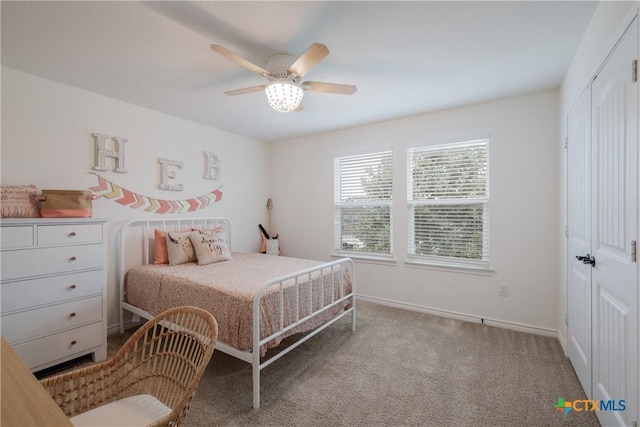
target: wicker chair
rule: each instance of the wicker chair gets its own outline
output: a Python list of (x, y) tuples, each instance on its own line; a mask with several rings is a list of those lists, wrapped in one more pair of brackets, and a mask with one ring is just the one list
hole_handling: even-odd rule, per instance
[(177, 307), (163, 312), (141, 326), (126, 342), (114, 357), (101, 363), (43, 379), (39, 381), (75, 425), (123, 425), (178, 426), (187, 413), (202, 375), (213, 353), (217, 337), (217, 322), (210, 313), (195, 307)]

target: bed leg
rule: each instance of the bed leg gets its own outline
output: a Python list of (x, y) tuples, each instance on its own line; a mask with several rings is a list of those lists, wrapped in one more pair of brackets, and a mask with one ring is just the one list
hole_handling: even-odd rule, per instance
[[(253, 409), (259, 409), (260, 405), (260, 367), (254, 362), (252, 363), (253, 385)], [(259, 365), (259, 360), (258, 363)]]
[(356, 314), (355, 309), (352, 313), (352, 332), (355, 332), (356, 330)]
[(353, 304), (352, 311), (352, 331), (355, 332), (356, 330), (356, 305), (355, 298), (353, 298), (352, 303)]

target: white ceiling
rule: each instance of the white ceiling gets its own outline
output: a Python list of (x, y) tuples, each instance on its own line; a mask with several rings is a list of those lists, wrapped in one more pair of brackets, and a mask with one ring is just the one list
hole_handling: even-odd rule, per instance
[[(166, 2), (19, 2), (1, 1), (1, 65), (253, 138), (270, 141), (328, 131), (558, 87), (597, 5), (597, 1), (558, 1), (338, 2), (283, 1), (279, 2)], [(306, 92), (303, 112), (284, 114), (271, 110), (262, 91), (233, 97), (223, 95), (224, 91), (262, 84), (266, 80), (210, 50), (210, 43), (219, 44), (264, 67), (269, 56), (282, 53), (300, 56), (312, 42), (326, 43), (331, 53), (303, 79), (357, 85), (358, 91), (353, 96)]]

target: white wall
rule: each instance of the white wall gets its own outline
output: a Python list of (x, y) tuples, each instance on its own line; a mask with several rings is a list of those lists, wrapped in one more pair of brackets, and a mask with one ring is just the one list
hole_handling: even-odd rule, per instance
[[(331, 258), (333, 243), (333, 157), (350, 151), (394, 146), (394, 194), (393, 223), (395, 262), (392, 266), (357, 261), (356, 273), (359, 294), (408, 307), (439, 310), (529, 327), (540, 332), (554, 334), (558, 327), (559, 212), (558, 91), (547, 91), (504, 100), (423, 115), (309, 137), (273, 143), (271, 152), (273, 212), (273, 223), (282, 240), (283, 254), (327, 260)], [(406, 266), (406, 148), (411, 145), (433, 143), (444, 139), (490, 133), (490, 258), (494, 274), (483, 275), (410, 267)], [(502, 283), (509, 285), (509, 297), (497, 296), (497, 285)]]
[[(185, 199), (199, 196), (222, 186), (223, 199), (207, 208), (188, 214), (174, 214), (170, 216), (227, 216), (234, 222), (233, 249), (239, 251), (258, 251), (260, 240), (257, 224), (265, 221), (266, 213), (265, 206), (268, 195), (268, 144), (167, 115), (3, 67), (2, 72), (2, 103), (1, 184), (33, 184), (39, 188), (86, 189), (98, 183), (95, 175), (89, 173), (94, 165), (94, 143), (91, 134), (95, 132), (126, 138), (126, 173), (100, 172), (106, 179), (137, 193), (161, 199)], [(114, 262), (116, 251), (113, 243), (118, 227), (129, 219), (145, 217), (164, 218), (159, 214), (153, 214), (120, 205), (112, 199), (103, 198), (94, 202), (94, 217), (108, 219), (109, 253), (108, 287), (108, 327), (114, 328), (118, 321), (118, 300)], [(182, 192), (158, 190), (160, 181), (159, 157), (182, 161), (183, 166), (176, 181), (185, 185)], [(220, 154), (222, 174), (218, 181), (204, 179), (204, 150)], [(114, 167), (113, 161), (107, 161), (108, 166)]]
[[(640, 2), (628, 2), (606, 1), (600, 3), (584, 36), (565, 76), (560, 91), (560, 134), (559, 139), (563, 141), (566, 136), (566, 118), (568, 113), (580, 94), (590, 82), (627, 26), (632, 15), (638, 8)], [(558, 319), (560, 340), (566, 349), (566, 339), (567, 329), (564, 321), (567, 301), (567, 238), (562, 238), (560, 244), (562, 261), (560, 267), (559, 307)], [(566, 150), (560, 148), (560, 161), (561, 189), (561, 227), (563, 230), (567, 222), (566, 189)]]

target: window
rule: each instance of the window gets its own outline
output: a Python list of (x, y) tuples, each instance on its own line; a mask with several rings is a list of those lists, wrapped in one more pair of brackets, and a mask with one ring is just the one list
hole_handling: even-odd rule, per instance
[(392, 151), (380, 152), (334, 158), (335, 243), (333, 249), (341, 251), (359, 252), (367, 254), (388, 255), (392, 253), (391, 213), (392, 199)]
[(488, 212), (489, 202), (488, 173), (488, 138), (442, 145), (413, 148), (408, 150), (408, 204), (409, 244), (408, 253), (410, 259), (441, 264), (463, 265), (488, 268), (489, 262)]

